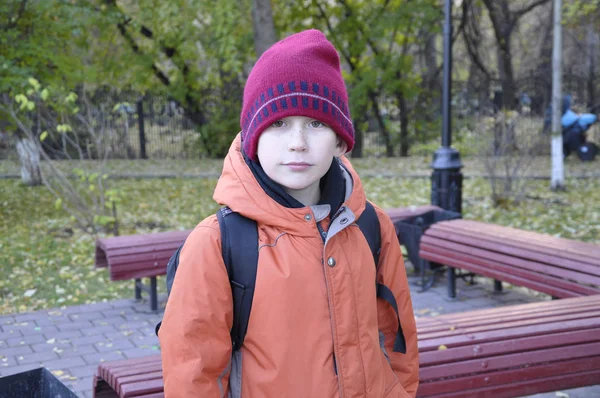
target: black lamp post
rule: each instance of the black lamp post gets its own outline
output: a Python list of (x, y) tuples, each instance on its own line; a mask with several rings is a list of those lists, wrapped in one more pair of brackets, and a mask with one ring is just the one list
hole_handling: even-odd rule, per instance
[(452, 0), (446, 0), (445, 5), (444, 42), (443, 85), (443, 95), (442, 100), (443, 114), (442, 145), (434, 154), (433, 161), (431, 165), (433, 169), (432, 178), (431, 203), (444, 209), (461, 213), (462, 211), (462, 181), (463, 177), (460, 171), (462, 165), (459, 152), (455, 149), (451, 147), (451, 111), (450, 107), (451, 95), (452, 51), (452, 23), (451, 19), (452, 5)]

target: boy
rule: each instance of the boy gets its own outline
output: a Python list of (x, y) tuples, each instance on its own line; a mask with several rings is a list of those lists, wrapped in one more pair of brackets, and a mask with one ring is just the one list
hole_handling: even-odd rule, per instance
[[(189, 236), (181, 252), (180, 261), (159, 334), (161, 345), (166, 397), (415, 397), (418, 384), (418, 356), (415, 324), (403, 260), (392, 222), (379, 208), (375, 210), (379, 220), (381, 249), (377, 268), (365, 237), (355, 222), (366, 208), (366, 197), (359, 178), (344, 155), (354, 145), (354, 133), (337, 51), (320, 31), (308, 30), (291, 36), (273, 45), (256, 63), (245, 86), (241, 122), (242, 131), (231, 145), (213, 199), (257, 223), (259, 255), (255, 288), (246, 336), (241, 348), (233, 352), (230, 331), (233, 321), (232, 289), (222, 256), (219, 226), (215, 216), (204, 219)], [(388, 287), (397, 306), (397, 313), (389, 302), (379, 297), (375, 281)], [(394, 351), (398, 334), (405, 342), (405, 353)]]

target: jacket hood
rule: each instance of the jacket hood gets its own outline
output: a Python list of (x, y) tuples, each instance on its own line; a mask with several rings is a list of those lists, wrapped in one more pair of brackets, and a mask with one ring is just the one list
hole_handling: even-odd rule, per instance
[[(214, 192), (213, 198), (217, 203), (227, 206), (237, 212), (262, 224), (277, 227), (289, 233), (302, 236), (314, 236), (314, 223), (307, 223), (305, 217), (313, 210), (307, 207), (297, 208), (290, 208), (280, 205), (264, 191), (246, 163), (242, 152), (240, 135), (238, 134), (232, 144), (224, 161), (222, 172)], [(352, 190), (347, 194), (343, 205), (350, 209), (358, 219), (364, 209), (366, 198), (361, 181), (356, 172), (352, 167), (348, 159), (343, 156), (340, 159), (345, 172), (352, 180)]]

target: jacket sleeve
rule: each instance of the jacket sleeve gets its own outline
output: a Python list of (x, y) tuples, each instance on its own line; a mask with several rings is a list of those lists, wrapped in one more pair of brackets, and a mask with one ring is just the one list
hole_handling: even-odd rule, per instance
[(233, 319), (232, 294), (226, 269), (222, 259), (220, 238), (220, 234), (216, 217), (209, 217), (193, 230), (187, 239), (180, 255), (180, 261), (159, 332), (163, 370), (165, 396), (182, 398), (187, 397), (224, 397), (228, 390), (230, 363), (232, 348), (230, 333)]
[(378, 318), (379, 330), (384, 336), (384, 346), (389, 357), (391, 366), (408, 395), (415, 397), (419, 382), (419, 374), (417, 336), (416, 326), (405, 266), (401, 250), (392, 221), (381, 209), (376, 208), (380, 222), (381, 234), (381, 248), (377, 281), (387, 286), (392, 292), (396, 300), (401, 324), (406, 343), (406, 354), (394, 352), (393, 348), (398, 327), (398, 323), (395, 311), (389, 303), (382, 299), (378, 299)]

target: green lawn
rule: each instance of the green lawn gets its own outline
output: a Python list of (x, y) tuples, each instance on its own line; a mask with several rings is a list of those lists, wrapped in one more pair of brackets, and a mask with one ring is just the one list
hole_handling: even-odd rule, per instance
[[(95, 270), (93, 266), (95, 238), (74, 229), (66, 212), (54, 210), (54, 197), (43, 187), (23, 187), (18, 180), (0, 180), (0, 286), (0, 314), (29, 311), (44, 308), (85, 303), (133, 296), (133, 282), (110, 282), (105, 269)], [(600, 179), (569, 179), (567, 193), (551, 193), (547, 181), (531, 180), (527, 182), (528, 197), (522, 205), (508, 210), (492, 208), (489, 198), (489, 186), (483, 179), (472, 178), (464, 181), (464, 217), (492, 222), (600, 244)], [(122, 234), (146, 233), (191, 228), (218, 208), (211, 199), (216, 179), (173, 178), (169, 179), (121, 179), (111, 182), (123, 191), (125, 197), (119, 211)], [(384, 208), (426, 204), (429, 200), (430, 182), (424, 178), (401, 178), (365, 177), (364, 182), (369, 198)], [(365, 175), (374, 175), (379, 170), (385, 173), (396, 172), (400, 175), (408, 170), (427, 172), (427, 160), (412, 160), (412, 165), (404, 165), (400, 162), (369, 160), (357, 162), (358, 169)], [(218, 170), (220, 162), (196, 163), (197, 170)]]

